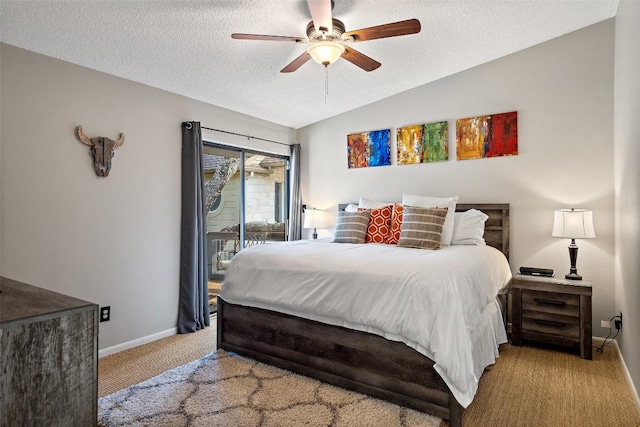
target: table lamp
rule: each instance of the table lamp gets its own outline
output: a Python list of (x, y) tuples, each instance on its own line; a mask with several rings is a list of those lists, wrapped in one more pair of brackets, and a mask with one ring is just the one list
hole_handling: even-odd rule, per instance
[(306, 209), (305, 212), (304, 223), (303, 228), (313, 228), (313, 239), (317, 239), (317, 228), (326, 228), (325, 217), (325, 212), (314, 208), (312, 209)]
[(575, 242), (575, 239), (596, 238), (593, 223), (592, 210), (578, 209), (571, 209), (559, 209), (554, 211), (554, 219), (552, 236), (562, 238), (570, 238), (569, 253), (571, 266), (569, 273), (565, 275), (565, 279), (578, 280), (582, 280), (582, 276), (577, 273), (576, 265), (577, 261), (578, 247)]

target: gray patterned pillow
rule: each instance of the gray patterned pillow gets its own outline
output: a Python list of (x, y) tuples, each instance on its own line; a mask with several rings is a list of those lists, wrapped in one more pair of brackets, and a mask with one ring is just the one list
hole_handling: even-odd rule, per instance
[(441, 241), (443, 228), (448, 209), (446, 208), (424, 208), (405, 206), (403, 214), (400, 236), (397, 246), (427, 249), (439, 249), (441, 246)]
[(364, 243), (366, 237), (370, 215), (371, 211), (365, 210), (367, 211), (351, 212), (339, 212), (336, 226), (334, 234), (334, 238), (333, 242), (338, 243)]

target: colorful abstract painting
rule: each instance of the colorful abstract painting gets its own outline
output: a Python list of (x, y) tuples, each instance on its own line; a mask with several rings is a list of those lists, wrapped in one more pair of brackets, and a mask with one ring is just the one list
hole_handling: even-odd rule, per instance
[(448, 160), (448, 124), (447, 120), (442, 122), (430, 123), (424, 125), (424, 163), (437, 162)]
[(517, 155), (518, 153), (517, 111), (505, 113), (461, 119), (456, 121), (456, 152), (458, 160), (475, 159), (493, 157)]
[(357, 168), (391, 165), (390, 152), (390, 129), (379, 130), (348, 135), (347, 141), (348, 168)]
[(396, 129), (397, 143), (397, 164), (401, 165), (406, 164), (413, 164), (422, 163), (424, 156), (423, 124), (404, 127)]
[(408, 126), (397, 129), (397, 161), (398, 165), (434, 162), (448, 160), (448, 121), (441, 122)]

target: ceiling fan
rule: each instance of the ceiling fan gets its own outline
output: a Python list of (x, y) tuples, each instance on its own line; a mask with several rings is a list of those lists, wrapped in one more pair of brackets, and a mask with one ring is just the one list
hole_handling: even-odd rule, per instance
[(348, 44), (371, 40), (420, 33), (421, 25), (418, 19), (412, 19), (346, 32), (344, 24), (339, 20), (332, 17), (333, 0), (307, 0), (312, 19), (308, 24), (306, 29), (307, 37), (297, 37), (233, 33), (230, 37), (237, 39), (271, 41), (283, 41), (309, 44), (306, 51), (281, 70), (282, 74), (296, 71), (311, 58), (318, 63), (327, 66), (335, 62), (341, 57), (368, 72), (377, 69), (381, 64), (377, 61), (352, 48)]

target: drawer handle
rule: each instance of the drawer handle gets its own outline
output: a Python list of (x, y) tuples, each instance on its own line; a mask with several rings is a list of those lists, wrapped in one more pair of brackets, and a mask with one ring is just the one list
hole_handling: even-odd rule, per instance
[(561, 306), (566, 305), (566, 302), (562, 301), (550, 300), (538, 298), (534, 298), (534, 301), (538, 303), (552, 305)]
[(556, 327), (565, 327), (565, 323), (550, 321), (538, 319), (534, 319), (535, 322), (539, 324), (544, 325)]

